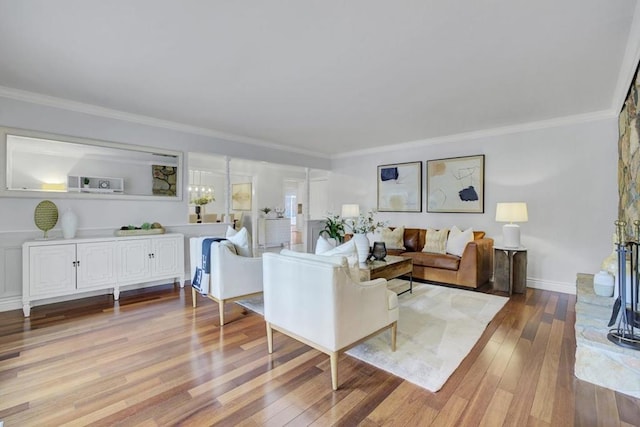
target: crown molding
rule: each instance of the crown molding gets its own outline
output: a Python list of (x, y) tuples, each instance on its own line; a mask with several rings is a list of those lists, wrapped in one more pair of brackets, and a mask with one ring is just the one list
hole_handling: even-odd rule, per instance
[(227, 141), (263, 147), (293, 153), (318, 157), (325, 159), (331, 159), (326, 154), (283, 145), (277, 143), (214, 130), (151, 117), (117, 110), (41, 94), (7, 87), (0, 85), (0, 97), (51, 107), (112, 119), (192, 134), (220, 139)]
[(466, 141), (476, 139), (531, 131), (577, 124), (617, 117), (617, 113), (612, 110), (603, 110), (590, 113), (561, 117), (552, 119), (490, 129), (450, 135), (389, 145), (334, 155), (333, 159), (347, 158), (366, 155), (385, 153), (393, 151), (418, 148), (433, 145)]

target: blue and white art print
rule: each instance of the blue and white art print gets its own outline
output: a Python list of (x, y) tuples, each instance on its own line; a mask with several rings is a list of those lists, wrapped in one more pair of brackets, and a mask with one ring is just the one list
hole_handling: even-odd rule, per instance
[(422, 212), (422, 162), (411, 162), (378, 166), (377, 182), (378, 196), (377, 210), (380, 212)]
[(484, 155), (431, 160), (427, 161), (427, 212), (466, 213), (484, 213)]

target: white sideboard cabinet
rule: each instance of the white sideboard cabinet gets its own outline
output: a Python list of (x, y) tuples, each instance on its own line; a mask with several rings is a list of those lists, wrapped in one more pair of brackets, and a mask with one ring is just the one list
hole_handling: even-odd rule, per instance
[(78, 294), (93, 290), (113, 289), (114, 300), (118, 300), (121, 286), (147, 283), (170, 278), (184, 287), (184, 238), (182, 234), (168, 234), (149, 236), (108, 237), (77, 239), (34, 240), (23, 243), (23, 310), (25, 317), (30, 316), (31, 301)]
[(268, 218), (260, 218), (258, 224), (258, 244), (266, 248), (267, 247), (282, 246), (290, 243), (291, 237), (291, 220), (287, 218), (272, 219)]

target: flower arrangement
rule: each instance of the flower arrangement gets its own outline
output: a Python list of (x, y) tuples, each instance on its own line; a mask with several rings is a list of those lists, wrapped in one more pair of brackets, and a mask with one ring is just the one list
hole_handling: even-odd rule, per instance
[(212, 196), (205, 196), (201, 197), (191, 200), (191, 203), (198, 206), (205, 205), (215, 200)]
[(319, 235), (326, 233), (329, 238), (333, 238), (340, 244), (343, 240), (345, 232), (345, 220), (338, 215), (329, 213), (329, 214), (326, 218), (325, 227), (319, 233)]
[(377, 229), (386, 226), (388, 223), (380, 221), (375, 222), (374, 217), (376, 211), (370, 210), (365, 214), (361, 213), (357, 219), (351, 220), (349, 225), (352, 230), (354, 234), (364, 234), (368, 233), (373, 232)]
[(268, 207), (265, 207), (259, 210), (265, 214), (263, 215), (268, 215), (271, 211), (272, 209)]

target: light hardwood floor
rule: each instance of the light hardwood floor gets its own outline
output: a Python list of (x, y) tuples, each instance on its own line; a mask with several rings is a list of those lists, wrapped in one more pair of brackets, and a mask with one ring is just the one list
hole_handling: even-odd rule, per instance
[(268, 355), (263, 318), (230, 303), (226, 315), (231, 323), (218, 328), (216, 303), (203, 300), (195, 310), (191, 305), (191, 292), (170, 285), (123, 293), (115, 307), (109, 295), (33, 308), (31, 319), (24, 319), (20, 310), (0, 313), (0, 419), (8, 426), (106, 425), (194, 425), (266, 425), (461, 426), (547, 426), (624, 426), (640, 424), (640, 400), (577, 380), (573, 375), (575, 346), (574, 325), (575, 296), (529, 289), (526, 296), (516, 294), (494, 319), (470, 354), (441, 390), (434, 394), (343, 354), (339, 360), (341, 388), (335, 392), (331, 391), (328, 357), (280, 334), (275, 334), (275, 354)]

